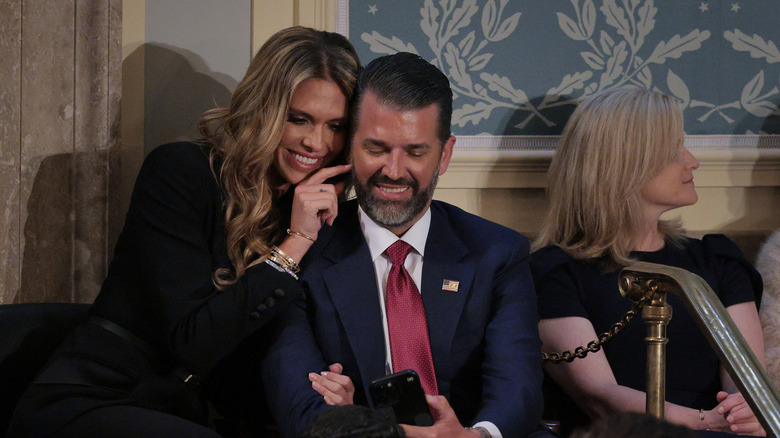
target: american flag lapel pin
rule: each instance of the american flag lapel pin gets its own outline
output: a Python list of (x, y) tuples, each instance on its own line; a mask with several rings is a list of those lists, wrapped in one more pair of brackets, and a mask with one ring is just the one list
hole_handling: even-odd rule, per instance
[(459, 282), (460, 281), (456, 281), (445, 279), (443, 280), (442, 289), (443, 291), (456, 292), (458, 292)]

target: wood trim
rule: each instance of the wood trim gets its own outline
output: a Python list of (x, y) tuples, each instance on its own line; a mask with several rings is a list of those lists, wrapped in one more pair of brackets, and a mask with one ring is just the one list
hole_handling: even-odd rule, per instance
[[(482, 136), (460, 136), (457, 141), (455, 152), (446, 174), (441, 177), (439, 188), (545, 188), (546, 174), (558, 137), (554, 136), (526, 136), (504, 137)], [(700, 167), (695, 174), (697, 187), (769, 187), (780, 186), (780, 136), (736, 135), (715, 135), (711, 136), (686, 136), (685, 144), (700, 161)]]
[(338, 23), (345, 17), (341, 12), (339, 0), (295, 0), (289, 1), (267, 0), (252, 0), (252, 39), (251, 50), (253, 55), (271, 35), (280, 30), (295, 25), (301, 25), (334, 32), (340, 31), (343, 26)]

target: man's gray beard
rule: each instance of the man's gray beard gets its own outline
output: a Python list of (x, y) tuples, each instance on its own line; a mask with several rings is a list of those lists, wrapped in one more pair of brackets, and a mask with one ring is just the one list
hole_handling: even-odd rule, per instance
[(370, 183), (365, 186), (359, 181), (353, 170), (353, 178), (356, 195), (359, 204), (364, 211), (373, 221), (382, 226), (388, 228), (393, 228), (402, 226), (407, 224), (418, 216), (425, 209), (432, 197), (438, 180), (439, 167), (438, 164), (430, 184), (426, 189), (413, 193), (412, 198), (408, 201), (392, 201), (380, 199), (373, 194)]

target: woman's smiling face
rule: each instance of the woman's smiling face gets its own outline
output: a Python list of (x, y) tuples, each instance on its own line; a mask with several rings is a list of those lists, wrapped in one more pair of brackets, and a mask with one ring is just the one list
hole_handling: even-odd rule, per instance
[(347, 114), (348, 108), (347, 98), (338, 86), (330, 80), (311, 78), (301, 83), (293, 92), (287, 119), (281, 141), (276, 151), (275, 164), (282, 181), (283, 187), (299, 183), (313, 172), (329, 164), (343, 149), (346, 143), (348, 120)]

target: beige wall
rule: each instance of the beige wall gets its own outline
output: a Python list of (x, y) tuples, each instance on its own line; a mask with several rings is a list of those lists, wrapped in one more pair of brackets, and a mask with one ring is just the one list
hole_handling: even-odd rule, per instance
[(281, 2), (273, 0), (251, 0), (253, 13), (252, 30), (252, 54), (256, 53), (259, 48), (273, 33), (284, 28), (295, 25), (302, 25), (324, 30), (337, 31), (338, 9), (338, 0), (290, 0)]
[(122, 27), (122, 64), (121, 135), (120, 158), (123, 171), (119, 176), (120, 196), (118, 203), (123, 214), (127, 210), (135, 178), (143, 160), (144, 152), (144, 56), (145, 30), (145, 0), (123, 0)]
[[(752, 231), (762, 232), (780, 228), (780, 217), (774, 208), (780, 200), (780, 136), (687, 136), (686, 143), (701, 163), (694, 175), (700, 201), (696, 205), (676, 210), (670, 214), (681, 216), (687, 229), (695, 232), (711, 230)], [(472, 138), (463, 138), (469, 144), (455, 151), (449, 170), (441, 179), (437, 193), (439, 197), (524, 232), (532, 234), (539, 229), (546, 206), (544, 192), (546, 173), (557, 137), (544, 138), (539, 151), (517, 151), (475, 150), (480, 140)]]

